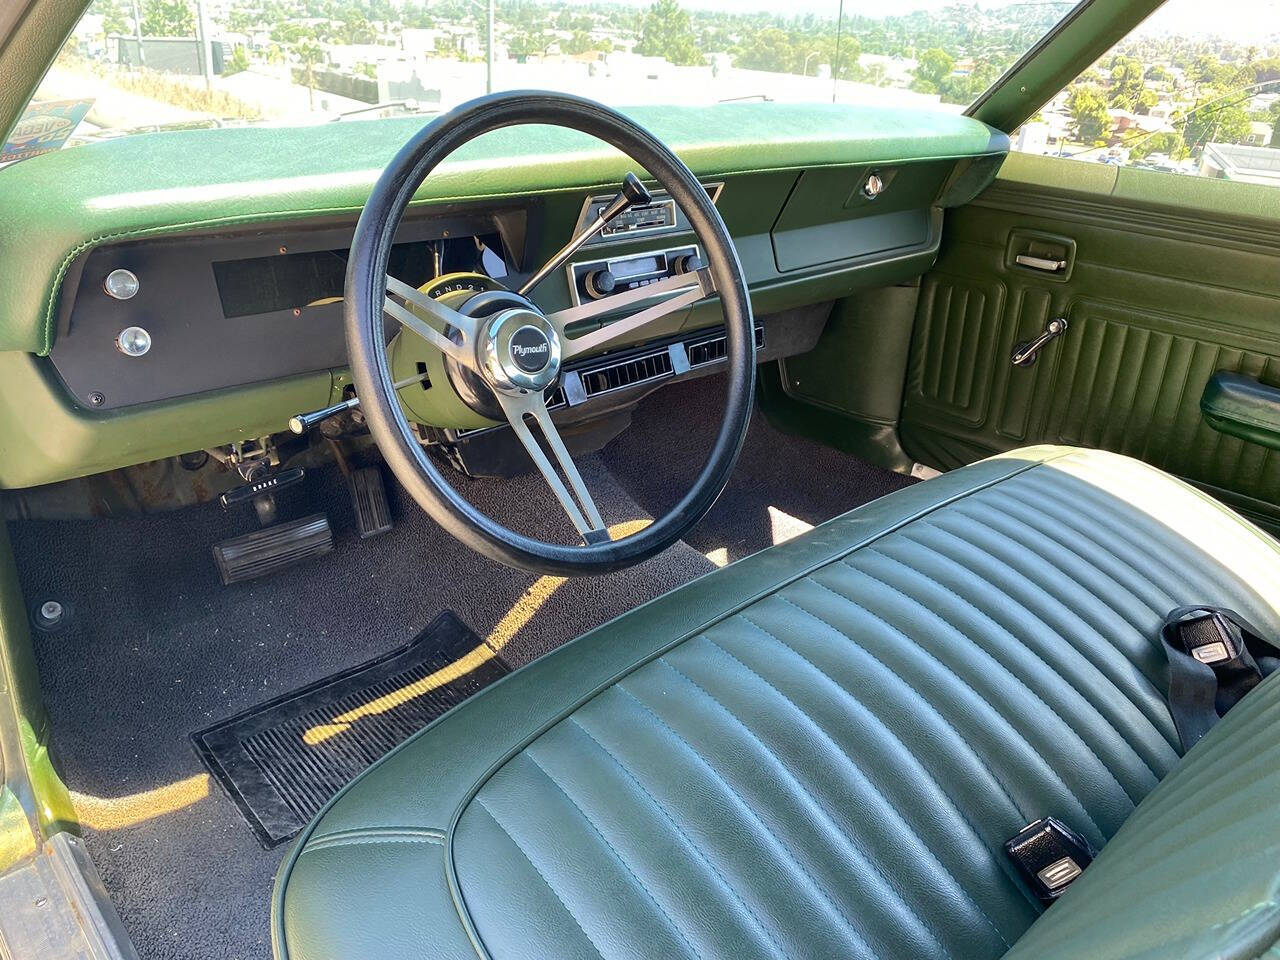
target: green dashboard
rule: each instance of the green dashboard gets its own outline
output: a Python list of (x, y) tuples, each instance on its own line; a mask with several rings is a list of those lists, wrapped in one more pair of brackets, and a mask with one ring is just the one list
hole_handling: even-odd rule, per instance
[[(27, 487), (283, 431), (291, 415), (332, 403), (348, 386), (341, 349), (341, 309), (332, 296), (233, 309), (221, 283), (229, 263), (271, 266), (270, 257), (340, 254), (376, 177), (423, 119), (399, 118), (301, 127), (241, 127), (133, 136), (41, 156), (0, 171), (0, 374), (8, 401), (0, 407), (0, 488)], [(927, 270), (937, 255), (943, 208), (967, 203), (991, 181), (1009, 149), (1006, 136), (975, 120), (951, 113), (829, 105), (737, 103), (704, 108), (635, 108), (629, 112), (675, 151), (713, 193), (737, 248), (759, 321), (791, 311), (833, 301), (859, 288), (908, 281)], [(526, 276), (572, 236), (591, 198), (611, 192), (634, 163), (600, 142), (566, 129), (524, 125), (488, 134), (459, 151), (419, 189), (401, 231), (412, 244), (487, 243), (501, 251), (495, 274), (507, 282)], [(697, 244), (679, 218), (665, 229), (616, 235), (587, 255), (635, 264)], [(714, 327), (720, 318), (712, 300), (669, 316), (657, 337)], [(577, 297), (573, 272), (550, 275), (532, 293), (546, 311), (568, 307)], [(103, 295), (103, 277), (120, 264), (139, 265), (140, 296), (115, 303)], [(109, 333), (133, 323), (151, 330), (155, 346), (144, 358), (121, 358)], [(418, 418), (457, 428), (446, 405)], [(874, 174), (884, 191), (870, 198), (864, 188)]]

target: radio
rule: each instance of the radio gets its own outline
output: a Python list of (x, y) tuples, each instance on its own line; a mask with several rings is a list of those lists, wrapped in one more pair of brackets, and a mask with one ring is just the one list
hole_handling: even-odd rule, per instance
[(568, 268), (571, 297), (575, 307), (584, 302), (604, 299), (614, 294), (632, 290), (672, 277), (697, 272), (704, 264), (696, 244), (596, 261), (571, 263)]
[[(610, 238), (628, 234), (673, 228), (677, 225), (675, 202), (668, 198), (654, 200), (649, 204), (633, 206), (617, 216), (601, 229), (601, 236)], [(606, 207), (612, 198), (593, 198), (589, 201), (588, 216), (593, 219)]]
[[(690, 229), (687, 219), (666, 191), (654, 187), (651, 191), (651, 202), (633, 206), (618, 215), (603, 228), (598, 235), (587, 241), (586, 246), (601, 245), (626, 240), (639, 235), (682, 232)], [(608, 207), (614, 198), (612, 194), (589, 197), (585, 202), (574, 232), (579, 233)], [(713, 203), (717, 201), (724, 184), (718, 182), (703, 185)]]

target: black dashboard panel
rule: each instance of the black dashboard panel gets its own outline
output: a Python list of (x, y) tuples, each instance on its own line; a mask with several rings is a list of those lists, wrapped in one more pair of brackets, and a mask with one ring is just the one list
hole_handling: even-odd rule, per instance
[[(64, 311), (49, 359), (66, 388), (84, 408), (107, 411), (347, 366), (341, 298), (353, 220), (302, 226), (264, 223), (239, 232), (166, 237), (98, 247), (83, 257), (65, 283)], [(932, 204), (954, 161), (924, 162), (726, 177), (705, 186), (732, 229), (739, 258), (757, 310), (768, 312), (839, 298), (849, 290), (854, 271), (875, 270), (878, 282), (901, 280), (925, 267), (937, 249), (939, 218)], [(389, 272), (415, 287), (445, 272), (477, 272), (517, 284), (530, 264), (539, 263), (590, 220), (605, 193), (532, 196), (502, 206), (456, 205), (404, 220), (397, 237)], [(696, 269), (702, 251), (662, 190), (654, 190), (654, 202), (617, 230), (597, 237), (537, 291), (538, 302), (551, 310), (609, 296)], [(104, 289), (104, 278), (122, 268), (138, 276), (138, 294), (127, 300), (113, 299)], [(145, 355), (130, 356), (116, 345), (122, 330), (143, 327), (151, 342)], [(685, 322), (697, 326), (718, 320), (717, 308), (710, 304), (652, 335), (669, 337)], [(884, 188), (873, 197), (865, 189), (873, 176)]]
[[(347, 247), (354, 224), (337, 226), (158, 239), (96, 248), (82, 263), (77, 284), (50, 357), (57, 374), (80, 403), (94, 409), (107, 410), (346, 365), (341, 297)], [(501, 277), (509, 270), (509, 245), (522, 242), (524, 211), (509, 211), (497, 214), (406, 220), (397, 236), (390, 273), (417, 286), (441, 271), (468, 270)], [(104, 279), (116, 269), (130, 270), (138, 279), (138, 294), (127, 300), (113, 299), (104, 289)], [(151, 347), (143, 356), (128, 356), (115, 345), (121, 330), (137, 326), (150, 334)]]

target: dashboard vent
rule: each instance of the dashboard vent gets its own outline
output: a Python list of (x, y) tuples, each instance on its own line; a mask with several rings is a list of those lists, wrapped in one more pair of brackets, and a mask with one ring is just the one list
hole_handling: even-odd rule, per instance
[(581, 379), (585, 394), (589, 397), (667, 376), (673, 372), (670, 354), (664, 349), (661, 351), (630, 359), (611, 365), (582, 372)]
[[(725, 359), (727, 348), (725, 334), (720, 334), (710, 338), (690, 343), (687, 348), (688, 355), (691, 367), (697, 367), (720, 360)], [(755, 331), (756, 349), (762, 349), (764, 345), (764, 327), (756, 326)]]
[[(628, 387), (669, 377), (674, 373), (670, 352), (666, 346), (651, 352), (580, 370), (579, 375), (585, 397), (590, 398)], [(723, 332), (685, 343), (691, 369), (723, 360), (726, 355), (726, 338)], [(546, 392), (545, 398), (548, 409), (555, 409), (567, 405), (563, 385), (557, 384), (554, 389)], [(453, 437), (460, 439), (471, 434), (499, 428), (483, 427), (457, 430)], [(758, 325), (755, 329), (756, 348), (761, 350), (764, 345), (764, 328)]]

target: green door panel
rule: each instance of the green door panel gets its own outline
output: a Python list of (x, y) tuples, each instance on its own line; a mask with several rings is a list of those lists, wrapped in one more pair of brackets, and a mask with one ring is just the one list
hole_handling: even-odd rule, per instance
[[(1206, 421), (1200, 402), (1211, 377), (1218, 371), (1236, 372), (1272, 387), (1280, 381), (1280, 191), (1064, 160), (1012, 157), (1007, 171), (972, 204), (948, 213), (938, 265), (923, 281), (913, 334), (900, 432), (904, 449), (918, 461), (944, 470), (1027, 443), (1047, 442), (1098, 447), (1138, 457), (1211, 490), (1259, 520), (1280, 522), (1280, 456), (1258, 443), (1222, 432)], [(1029, 238), (1055, 237), (1075, 245), (1069, 276), (1045, 274), (1017, 265), (1014, 258)], [(1058, 316), (1068, 321), (1067, 331), (1044, 348), (1034, 366), (1016, 368), (1009, 360), (1016, 344), (1033, 338)], [(1237, 188), (1255, 200), (1246, 218)], [(1236, 199), (1222, 203), (1224, 186)]]

